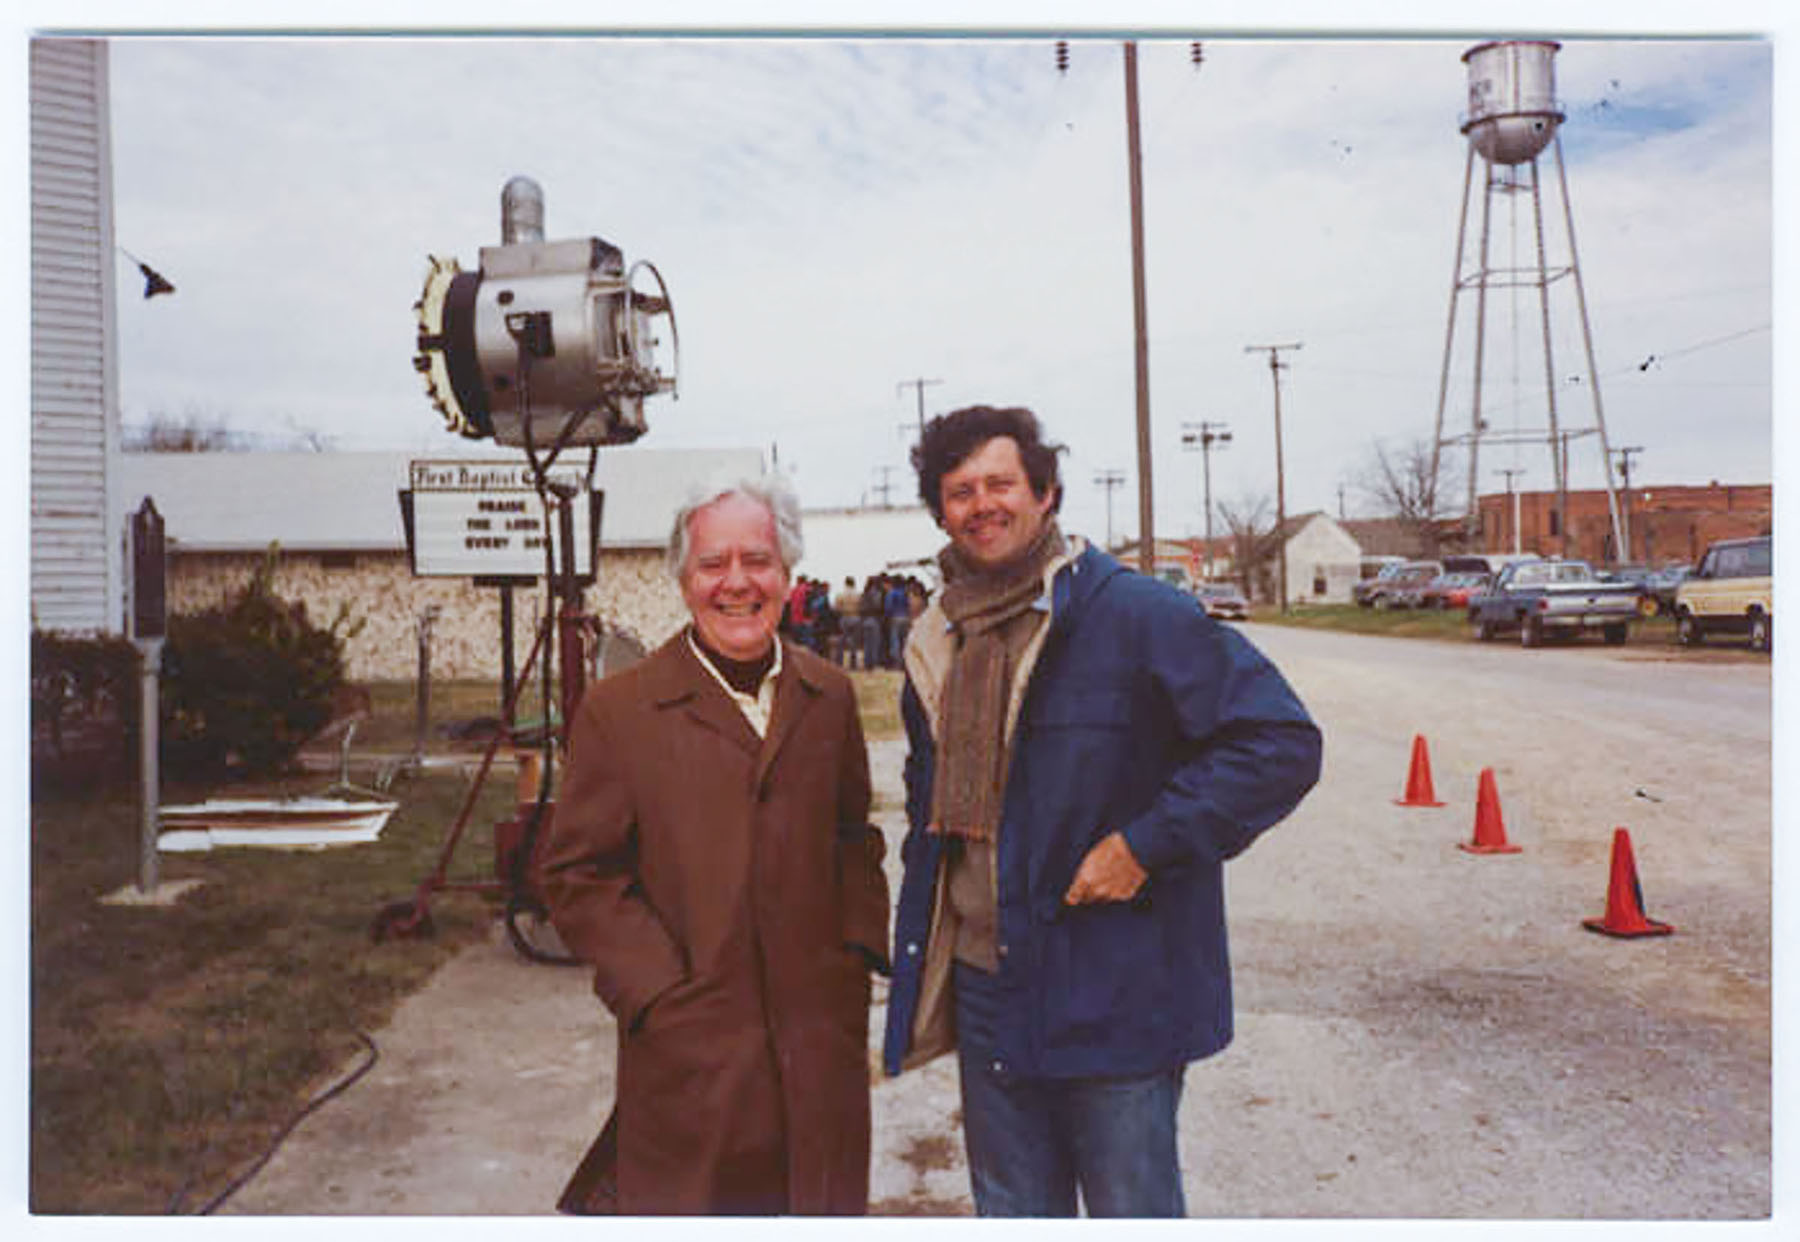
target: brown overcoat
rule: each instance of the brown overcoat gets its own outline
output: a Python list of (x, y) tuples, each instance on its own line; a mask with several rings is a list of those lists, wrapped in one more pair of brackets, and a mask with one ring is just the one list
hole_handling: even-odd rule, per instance
[(646, 660), (591, 687), (573, 723), (569, 766), (540, 860), (553, 923), (572, 952), (594, 965), (594, 988), (619, 1025), (615, 1155), (598, 1145), (569, 1189), (574, 1199), (616, 1177), (616, 1211), (633, 1215), (787, 1211), (808, 1214), (856, 1214), (866, 1210), (870, 1140), (868, 1052), (869, 958), (885, 960), (888, 906), (881, 833), (868, 823), (870, 792), (867, 757), (852, 687), (841, 670), (785, 642), (767, 738), (760, 739), (680, 633)]

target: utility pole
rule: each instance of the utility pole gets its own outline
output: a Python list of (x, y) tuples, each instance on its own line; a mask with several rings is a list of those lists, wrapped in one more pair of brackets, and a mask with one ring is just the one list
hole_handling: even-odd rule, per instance
[(1564, 431), (1559, 433), (1558, 455), (1556, 460), (1558, 497), (1557, 502), (1558, 523), (1557, 527), (1560, 539), (1558, 556), (1568, 558), (1570, 543), (1570, 528), (1567, 485), (1568, 471), (1568, 449), (1571, 433)]
[(1124, 59), (1133, 287), (1136, 419), (1139, 487), (1140, 570), (1148, 576), (1154, 573), (1155, 560), (1147, 320), (1144, 243), (1144, 217), (1136, 42), (1124, 42)]
[(1628, 446), (1612, 450), (1619, 456), (1618, 468), (1621, 479), (1620, 496), (1620, 534), (1619, 563), (1629, 563), (1632, 559), (1631, 549), (1632, 545), (1630, 517), (1631, 456), (1643, 452), (1642, 446)]
[(1288, 365), (1281, 362), (1279, 356), (1282, 351), (1296, 351), (1304, 347), (1302, 342), (1274, 345), (1253, 345), (1244, 347), (1246, 353), (1261, 351), (1267, 352), (1274, 390), (1274, 416), (1277, 486), (1277, 514), (1276, 533), (1278, 556), (1279, 588), (1279, 605), (1283, 615), (1288, 612), (1288, 583), (1285, 528), (1285, 506), (1280, 373)]
[(896, 389), (897, 394), (908, 387), (914, 388), (917, 395), (917, 421), (918, 433), (922, 442), (924, 431), (925, 418), (923, 402), (923, 389), (927, 386), (942, 384), (942, 379), (933, 379), (917, 378), (912, 380), (898, 382)]
[(1232, 437), (1227, 425), (1217, 422), (1203, 421), (1197, 424), (1184, 423), (1182, 441), (1184, 448), (1191, 450), (1197, 446), (1202, 455), (1203, 465), (1203, 493), (1205, 550), (1202, 575), (1203, 580), (1209, 580), (1211, 575), (1213, 543), (1212, 510), (1210, 495), (1210, 453), (1214, 444), (1228, 444)]
[(1510, 502), (1512, 534), (1512, 552), (1519, 555), (1522, 551), (1522, 537), (1520, 515), (1520, 497), (1514, 488), (1513, 478), (1526, 472), (1523, 468), (1501, 468), (1494, 472), (1506, 476), (1507, 494)]
[[(1144, 245), (1144, 214), (1137, 58), (1137, 42), (1128, 39), (1123, 44), (1133, 296), (1137, 450), (1139, 486), (1140, 568), (1146, 574), (1154, 573), (1155, 545), (1153, 490), (1153, 465), (1148, 364), (1147, 304)], [(1059, 39), (1054, 46), (1057, 72), (1066, 74), (1069, 66), (1069, 41)], [(1202, 44), (1198, 40), (1190, 44), (1190, 64), (1197, 73), (1205, 61)]]
[(894, 467), (890, 465), (882, 465), (875, 468), (879, 473), (881, 478), (880, 483), (873, 489), (879, 497), (880, 507), (886, 509), (891, 507), (890, 495), (892, 487), (889, 476)]
[(1124, 470), (1114, 469), (1104, 469), (1096, 472), (1094, 476), (1095, 485), (1103, 488), (1106, 494), (1107, 523), (1106, 528), (1106, 550), (1111, 552), (1113, 544), (1112, 492), (1123, 485), (1126, 476)]

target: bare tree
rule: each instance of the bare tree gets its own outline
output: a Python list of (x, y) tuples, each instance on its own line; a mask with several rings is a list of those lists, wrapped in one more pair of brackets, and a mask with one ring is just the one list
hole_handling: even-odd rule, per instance
[(1218, 501), (1217, 510), (1227, 529), (1232, 553), (1233, 575), (1247, 600), (1272, 598), (1275, 586), (1270, 563), (1278, 551), (1271, 501), (1267, 494), (1244, 494), (1234, 499)]
[(318, 430), (304, 427), (291, 414), (286, 417), (287, 433), (274, 437), (262, 436), (233, 429), (224, 414), (189, 406), (180, 416), (161, 411), (152, 412), (145, 423), (125, 425), (122, 429), (122, 440), (125, 451), (163, 453), (203, 453), (242, 452), (264, 449), (328, 452), (333, 448), (333, 439)]
[(191, 406), (179, 416), (162, 411), (151, 412), (146, 423), (127, 425), (122, 428), (123, 447), (128, 451), (166, 453), (228, 452), (237, 449), (237, 437), (228, 426), (222, 414), (204, 412)]
[(1377, 440), (1371, 442), (1371, 460), (1354, 476), (1354, 485), (1374, 504), (1378, 516), (1396, 520), (1409, 534), (1420, 556), (1436, 556), (1440, 546), (1440, 521), (1449, 515), (1442, 501), (1445, 491), (1443, 480), (1450, 470), (1449, 456), (1434, 456), (1430, 441), (1417, 437), (1392, 450)]

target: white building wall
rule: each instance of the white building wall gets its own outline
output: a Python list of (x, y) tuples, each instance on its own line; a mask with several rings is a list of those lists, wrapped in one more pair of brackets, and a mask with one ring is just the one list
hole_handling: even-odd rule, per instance
[(31, 313), (31, 607), (33, 623), (60, 631), (115, 632), (122, 626), (122, 518), (109, 495), (110, 466), (118, 448), (117, 391), (113, 342), (114, 275), (106, 43), (87, 39), (34, 39), (30, 45)]
[(871, 575), (887, 570), (915, 574), (929, 586), (936, 587), (935, 569), (929, 565), (921, 567), (919, 562), (930, 562), (947, 540), (924, 506), (883, 509), (818, 509), (803, 513), (804, 556), (796, 572), (828, 583), (836, 591), (849, 576), (860, 585)]
[(1360, 575), (1360, 546), (1336, 521), (1324, 515), (1316, 515), (1291, 536), (1287, 550), (1288, 596), (1292, 602), (1347, 603), (1352, 601), (1352, 589)]

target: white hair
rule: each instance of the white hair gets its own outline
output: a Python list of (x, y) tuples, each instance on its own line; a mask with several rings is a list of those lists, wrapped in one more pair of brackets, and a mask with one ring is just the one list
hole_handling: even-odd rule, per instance
[(785, 476), (778, 473), (766, 473), (758, 475), (731, 474), (710, 476), (690, 487), (685, 500), (676, 510), (666, 551), (667, 569), (679, 581), (688, 556), (690, 520), (696, 512), (728, 497), (741, 496), (760, 505), (770, 513), (774, 523), (779, 553), (785, 570), (791, 575), (804, 553), (799, 499)]

